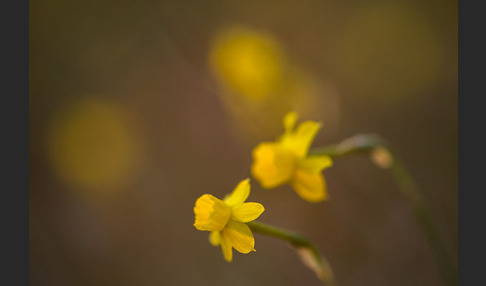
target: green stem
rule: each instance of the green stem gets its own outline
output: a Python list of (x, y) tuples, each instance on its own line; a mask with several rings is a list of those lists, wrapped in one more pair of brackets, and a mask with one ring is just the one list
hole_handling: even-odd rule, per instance
[[(314, 270), (321, 281), (326, 285), (335, 286), (333, 273), (327, 260), (321, 255), (319, 253), (314, 245), (304, 236), (300, 234), (265, 224), (256, 222), (249, 222), (248, 225), (253, 232), (277, 238), (288, 242), (297, 249), (302, 259), (307, 266)], [(305, 251), (309, 251), (312, 257), (305, 256)]]
[(428, 209), (425, 199), (406, 168), (396, 154), (394, 154), (387, 142), (384, 139), (377, 135), (362, 134), (351, 137), (335, 145), (316, 148), (310, 151), (310, 155), (326, 155), (335, 158), (357, 153), (370, 153), (380, 148), (387, 150), (392, 157), (390, 168), (400, 188), (400, 191), (407, 201), (425, 236), (432, 250), (440, 272), (446, 285), (457, 285), (457, 268), (440, 237), (439, 233), (434, 224)]

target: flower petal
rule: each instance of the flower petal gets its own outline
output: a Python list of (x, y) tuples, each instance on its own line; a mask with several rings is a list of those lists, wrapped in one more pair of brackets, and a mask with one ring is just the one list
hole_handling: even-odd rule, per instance
[(229, 219), (231, 215), (231, 210), (229, 206), (223, 201), (209, 194), (205, 194), (200, 197), (196, 202), (194, 207), (195, 221), (194, 225), (198, 230), (209, 231), (219, 231), (225, 226)]
[(297, 120), (297, 113), (295, 112), (288, 112), (284, 117), (283, 122), (285, 133), (291, 133), (295, 126), (295, 124)]
[(232, 260), (233, 255), (232, 254), (232, 247), (230, 242), (226, 236), (225, 238), (224, 232), (221, 236), (221, 247), (223, 254), (224, 258), (227, 262), (231, 262)]
[(299, 161), (298, 162), (298, 167), (308, 172), (313, 174), (321, 172), (324, 169), (328, 167), (332, 166), (332, 159), (328, 156), (311, 156)]
[(214, 246), (217, 246), (221, 244), (221, 236), (219, 231), (212, 231), (211, 233), (210, 231), (209, 240), (210, 244)]
[(251, 179), (247, 178), (249, 179), (242, 180), (235, 188), (230, 195), (226, 196), (224, 200), (228, 206), (232, 207), (243, 203), (248, 197), (250, 193), (250, 185), (249, 180)]
[(249, 202), (232, 208), (232, 214), (231, 219), (234, 220), (245, 223), (245, 222), (249, 222), (254, 220), (258, 218), (263, 212), (265, 210), (263, 206), (259, 203)]
[(311, 121), (305, 121), (298, 126), (296, 131), (291, 142), (291, 147), (294, 151), (298, 157), (304, 157), (307, 153), (310, 146), (321, 126), (321, 124), (317, 122)]
[(301, 198), (310, 202), (314, 202), (314, 203), (323, 201), (327, 198), (326, 183), (324, 177), (321, 173), (317, 173), (313, 174), (299, 168), (296, 172), (291, 184), (294, 189)]
[(273, 188), (290, 181), (295, 167), (295, 159), (291, 150), (283, 148), (280, 143), (261, 143), (254, 149), (252, 154), (254, 160), (251, 169), (252, 175), (259, 181), (263, 188)]
[(226, 226), (223, 230), (223, 235), (224, 239), (234, 248), (241, 253), (248, 253), (255, 250), (254, 247), (255, 241), (252, 233), (250, 229), (247, 224), (235, 221), (230, 220)]

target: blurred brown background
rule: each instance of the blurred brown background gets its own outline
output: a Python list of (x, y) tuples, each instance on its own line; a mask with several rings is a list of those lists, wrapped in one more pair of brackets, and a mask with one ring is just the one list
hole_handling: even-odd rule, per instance
[[(319, 281), (284, 242), (255, 234), (257, 252), (246, 255), (236, 253), (232, 263), (225, 263), (220, 250), (209, 245), (206, 234), (193, 228), (193, 202), (205, 192), (221, 198), (242, 179), (250, 176), (251, 151), (259, 142), (273, 140), (282, 132), (281, 118), (288, 110), (296, 110), (302, 120), (321, 120), (324, 124), (313, 146), (335, 143), (358, 133), (376, 132), (388, 139), (402, 157), (428, 201), (439, 230), (453, 258), (457, 260), (457, 1), (110, 1), (30, 1), (30, 141), (29, 154), (30, 202), (30, 285), (319, 285)], [(331, 200), (316, 205), (301, 200), (288, 186), (266, 191), (253, 179), (249, 201), (261, 202), (267, 209), (258, 221), (306, 233), (331, 262), (339, 285), (442, 285), (433, 257), (413, 216), (389, 173), (376, 167), (365, 155), (337, 159), (333, 167), (324, 171)]]

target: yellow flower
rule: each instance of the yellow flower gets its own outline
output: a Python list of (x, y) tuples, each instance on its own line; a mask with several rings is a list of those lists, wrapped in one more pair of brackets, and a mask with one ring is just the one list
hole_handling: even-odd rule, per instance
[(222, 83), (248, 100), (259, 102), (263, 101), (276, 93), (283, 83), (285, 63), (285, 58), (284, 53), (279, 43), (275, 40), (273, 36), (264, 32), (256, 31), (241, 27), (233, 27), (220, 32), (213, 41), (210, 54), (210, 61), (212, 70)]
[(208, 194), (204, 194), (196, 201), (194, 209), (195, 217), (195, 221), (194, 225), (196, 229), (204, 231), (210, 231), (209, 241), (214, 246), (220, 245), (222, 249), (223, 255), (226, 261), (232, 262), (232, 247), (241, 253), (248, 253), (255, 250), (254, 247), (255, 242), (252, 232), (246, 223), (256, 219), (263, 213), (264, 208), (261, 204), (252, 202), (244, 203), (250, 192), (250, 186), (249, 179), (245, 179), (239, 183), (230, 195), (228, 195), (222, 200)]
[(294, 128), (297, 120), (297, 114), (294, 112), (290, 112), (285, 115), (283, 122), (285, 133), (275, 142), (264, 142), (258, 145), (253, 151), (253, 157), (254, 161), (251, 170), (254, 177), (259, 181), (263, 188), (268, 189), (273, 188), (286, 183), (289, 183), (301, 198), (310, 202), (319, 202), (323, 201), (327, 198), (326, 181), (320, 171), (331, 166), (333, 162), (329, 156), (308, 156), (308, 151), (311, 144), (320, 127), (319, 123), (312, 121), (306, 121), (302, 123), (296, 128)]

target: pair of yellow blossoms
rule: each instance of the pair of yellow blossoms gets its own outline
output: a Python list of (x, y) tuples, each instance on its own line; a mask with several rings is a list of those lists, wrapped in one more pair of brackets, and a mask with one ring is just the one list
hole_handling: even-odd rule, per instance
[[(305, 121), (296, 128), (297, 115), (294, 111), (285, 115), (283, 122), (285, 133), (275, 142), (265, 142), (258, 145), (253, 151), (254, 162), (251, 168), (252, 175), (259, 181), (263, 188), (267, 189), (274, 188), (288, 182), (300, 197), (310, 202), (320, 202), (326, 199), (327, 195), (325, 179), (321, 173), (322, 170), (332, 165), (332, 159), (327, 156), (308, 156), (308, 150), (320, 127), (319, 123), (312, 121)], [(254, 250), (255, 243), (252, 232), (246, 223), (254, 220), (262, 214), (265, 208), (259, 203), (245, 203), (250, 193), (249, 178), (240, 182), (230, 195), (221, 200), (207, 193), (197, 200), (194, 208), (195, 218), (194, 226), (199, 230), (211, 232), (209, 239), (210, 243), (215, 246), (221, 246), (224, 257), (229, 263), (232, 259), (232, 248), (242, 253), (248, 253)]]

